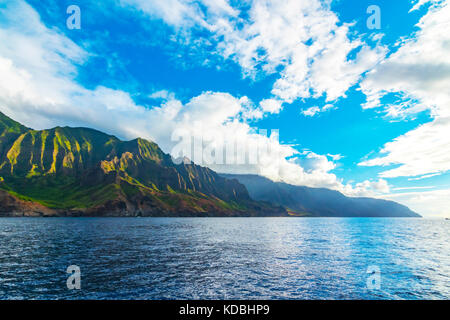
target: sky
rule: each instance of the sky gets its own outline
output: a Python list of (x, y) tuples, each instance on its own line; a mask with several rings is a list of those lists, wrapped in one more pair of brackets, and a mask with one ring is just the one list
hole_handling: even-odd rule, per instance
[(446, 31), (450, 23), (450, 0), (288, 0), (282, 1), (260, 0), (106, 0), (101, 2), (78, 0), (0, 0), (0, 111), (29, 127), (41, 129), (57, 126), (79, 126), (95, 128), (123, 139), (141, 137), (155, 141), (166, 152), (176, 157), (183, 156), (219, 172), (260, 174), (275, 181), (337, 190), (349, 196), (368, 196), (396, 201), (427, 217), (450, 217), (450, 68), (450, 34)]

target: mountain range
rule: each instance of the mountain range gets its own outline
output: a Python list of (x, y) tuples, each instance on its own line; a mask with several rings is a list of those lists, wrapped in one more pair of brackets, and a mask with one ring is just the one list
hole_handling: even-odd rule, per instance
[(33, 130), (22, 125), (0, 113), (0, 215), (28, 215), (49, 216), (53, 215), (124, 216), (207, 216), (211, 215), (224, 216), (278, 216), (287, 215), (286, 210), (250, 198), (245, 187), (235, 180), (227, 180), (208, 168), (186, 163), (175, 164), (170, 156), (164, 153), (155, 143), (142, 139), (122, 141), (115, 137), (92, 129), (82, 128), (56, 127), (48, 130)]
[(303, 186), (296, 186), (280, 182), (276, 182), (260, 176), (254, 175), (229, 175), (221, 175), (229, 179), (236, 179), (241, 183), (245, 185), (251, 197), (256, 200), (262, 200), (267, 201), (275, 205), (280, 205), (286, 208), (291, 215), (301, 216), (330, 217), (417, 217), (420, 216), (405, 206), (392, 201), (388, 201), (380, 199), (357, 197), (359, 198), (347, 197), (340, 192), (323, 188), (311, 188)]
[[(115, 137), (90, 128), (58, 127), (46, 130), (33, 130), (22, 125), (0, 112), (0, 216), (291, 216), (417, 216), (411, 210), (394, 202), (364, 198), (348, 198), (337, 192), (325, 189), (315, 189), (279, 184), (258, 176), (228, 176), (220, 175), (208, 168), (185, 162), (177, 164), (153, 142), (139, 138), (129, 141), (123, 141)], [(332, 205), (333, 201), (340, 207)]]

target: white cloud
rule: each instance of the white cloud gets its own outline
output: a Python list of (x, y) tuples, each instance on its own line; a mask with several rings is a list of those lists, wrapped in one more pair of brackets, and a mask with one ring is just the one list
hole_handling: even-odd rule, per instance
[(167, 91), (169, 90), (158, 90), (160, 91), (156, 91), (149, 95), (148, 96), (149, 98), (159, 100), (157, 99), (166, 100), (170, 100), (175, 98), (175, 94), (172, 92)]
[(312, 117), (319, 113), (322, 110), (319, 107), (315, 106), (314, 106), (307, 109), (301, 111), (302, 114), (306, 116)]
[(346, 192), (354, 196), (364, 196), (368, 194), (368, 192), (372, 191), (372, 195), (382, 194), (386, 194), (390, 192), (390, 189), (388, 184), (386, 180), (380, 179), (377, 181), (366, 180), (365, 182), (357, 183), (353, 190), (347, 190)]
[(448, 204), (448, 200), (450, 197), (450, 189), (441, 189), (443, 190), (424, 191), (420, 191), (392, 194), (382, 196), (390, 200), (396, 201), (408, 206), (412, 210), (421, 214), (428, 217), (450, 217), (450, 212)]
[[(232, 172), (250, 172), (257, 173), (276, 180), (281, 180), (292, 184), (332, 188), (353, 195), (369, 195), (387, 190), (378, 187), (378, 183), (364, 182), (355, 189), (350, 185), (345, 185), (331, 171), (336, 167), (327, 157), (310, 152), (302, 154), (290, 146), (280, 144), (277, 140), (255, 132), (244, 120), (248, 112), (255, 109), (251, 101), (246, 97), (236, 98), (227, 93), (213, 92), (205, 92), (184, 104), (165, 91), (156, 92), (152, 96), (167, 99), (161, 105), (150, 109), (137, 105), (127, 92), (104, 87), (98, 87), (92, 90), (84, 88), (74, 80), (78, 64), (89, 58), (88, 53), (83, 50), (56, 30), (45, 28), (35, 11), (22, 0), (7, 4), (2, 13), (6, 19), (0, 30), (0, 39), (3, 44), (0, 48), (0, 111), (27, 125), (38, 129), (59, 125), (86, 126), (91, 127), (126, 138), (134, 138), (139, 136), (156, 141), (167, 153), (178, 143), (172, 139), (172, 133), (181, 129), (188, 131), (197, 139), (203, 138), (212, 131), (212, 142), (221, 143), (214, 136), (219, 136), (238, 141), (246, 141), (248, 145), (257, 145), (271, 151), (262, 162), (255, 165), (225, 166), (210, 165), (214, 169)], [(279, 111), (278, 101), (266, 101), (259, 106), (269, 112)], [(304, 160), (305, 168), (301, 165)]]
[(420, 9), (423, 5), (428, 4), (437, 4), (441, 3), (446, 0), (413, 0), (414, 5), (411, 9), (410, 12)]
[(305, 171), (310, 173), (315, 172), (319, 172), (326, 173), (333, 170), (336, 166), (333, 162), (328, 160), (326, 156), (317, 154), (308, 150), (305, 157), (301, 158), (296, 158), (297, 162), (301, 164)]
[(189, 1), (169, 0), (153, 0), (149, 1), (131, 0), (120, 0), (120, 3), (125, 6), (135, 6), (150, 16), (161, 19), (167, 23), (176, 27), (187, 27), (197, 23), (202, 24), (206, 23), (202, 20), (200, 8), (190, 5)]
[(439, 173), (431, 173), (433, 174), (429, 174), (421, 176), (414, 178), (408, 178), (408, 181), (414, 181), (421, 180), (433, 177), (441, 174)]
[(381, 172), (381, 177), (390, 178), (404, 176), (415, 176), (445, 172), (450, 170), (450, 118), (439, 118), (430, 123), (423, 124), (416, 129), (408, 132), (385, 145), (381, 152), (384, 156), (361, 162), (360, 165), (365, 166), (381, 166), (396, 165), (398, 167)]
[(266, 112), (274, 114), (279, 113), (282, 107), (282, 102), (278, 100), (274, 99), (265, 99), (260, 102), (260, 106), (264, 113), (265, 112)]
[(345, 157), (340, 154), (327, 154), (328, 156), (332, 158), (332, 160), (337, 161), (341, 160), (341, 159)]
[[(249, 14), (249, 18), (241, 29), (234, 27), (224, 35), (224, 41), (218, 45), (220, 51), (226, 57), (230, 57), (237, 61), (243, 69), (244, 73), (251, 75), (261, 70), (268, 73), (274, 72), (281, 67), (280, 78), (275, 82), (272, 93), (284, 101), (291, 102), (298, 98), (316, 97), (325, 94), (328, 101), (334, 100), (344, 95), (348, 88), (356, 82), (361, 74), (376, 63), (382, 54), (365, 46), (358, 40), (352, 41), (348, 39), (349, 25), (337, 26), (338, 18), (323, 2), (314, 0), (306, 2), (295, 1), (253, 1)], [(356, 49), (360, 49), (356, 59), (350, 61), (346, 58), (350, 52)]]
[(413, 190), (430, 189), (435, 189), (435, 186), (423, 186), (421, 187), (399, 187), (391, 189), (392, 191), (409, 190)]
[[(360, 79), (361, 75), (378, 63), (385, 53), (385, 49), (380, 46), (372, 49), (358, 39), (349, 40), (350, 24), (338, 24), (339, 20), (336, 14), (330, 10), (329, 1), (312, 0), (308, 1), (288, 0), (284, 1), (270, 0), (258, 0), (248, 1), (248, 11), (245, 10), (246, 19), (242, 17), (240, 8), (234, 8), (226, 1), (201, 1), (175, 0), (169, 1), (127, 0), (122, 1), (143, 11), (152, 18), (162, 18), (167, 24), (177, 28), (183, 28), (182, 36), (190, 38), (189, 30), (198, 28), (211, 32), (207, 43), (215, 43), (217, 53), (224, 57), (236, 61), (241, 67), (244, 75), (252, 77), (263, 74), (279, 73), (279, 77), (274, 83), (272, 93), (274, 97), (285, 102), (292, 102), (298, 98), (318, 97), (324, 95), (327, 101), (332, 101), (345, 96), (346, 91)], [(166, 13), (170, 12), (172, 5), (175, 9), (175, 17), (168, 17)], [(355, 58), (349, 59), (350, 52), (357, 52)]]
[(329, 111), (327, 110), (335, 109), (335, 106), (331, 104), (326, 104), (321, 108), (317, 106), (315, 106), (302, 110), (301, 112), (304, 116), (313, 117), (318, 114), (322, 112)]
[(446, 172), (450, 169), (450, 33), (441, 31), (450, 26), (450, 1), (443, 1), (438, 5), (432, 6), (418, 24), (420, 30), (410, 39), (405, 40), (399, 49), (367, 75), (361, 84), (362, 91), (368, 96), (368, 107), (380, 107), (380, 98), (389, 93), (401, 93), (404, 99), (396, 105), (390, 105), (386, 110), (389, 115), (401, 118), (418, 113), (424, 110), (429, 110), (433, 120), (385, 144), (379, 157), (359, 163), (364, 166), (382, 166), (397, 165), (394, 167), (382, 172), (380, 176), (388, 178), (394, 177), (427, 175)]

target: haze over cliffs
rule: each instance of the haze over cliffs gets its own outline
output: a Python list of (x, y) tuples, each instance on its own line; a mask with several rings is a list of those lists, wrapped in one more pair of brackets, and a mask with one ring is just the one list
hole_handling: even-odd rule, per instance
[(321, 188), (312, 188), (301, 186), (296, 186), (283, 183), (275, 182), (263, 177), (255, 175), (226, 175), (221, 175), (230, 179), (236, 179), (241, 183), (245, 185), (251, 197), (256, 200), (262, 200), (270, 202), (275, 205), (281, 205), (289, 210), (291, 215), (305, 216), (336, 217), (420, 217), (419, 215), (408, 208), (396, 202), (370, 198), (355, 198), (347, 197), (337, 191)]
[(153, 142), (138, 138), (130, 141), (122, 141), (115, 137), (92, 129), (82, 128), (56, 127), (48, 130), (33, 130), (18, 123), (0, 112), (0, 216), (289, 216), (360, 217), (414, 217), (418, 215), (407, 208), (394, 202), (367, 198), (349, 198), (335, 191), (324, 189), (315, 189), (278, 183), (262, 177), (250, 175), (220, 175), (210, 169), (193, 164), (177, 164)]

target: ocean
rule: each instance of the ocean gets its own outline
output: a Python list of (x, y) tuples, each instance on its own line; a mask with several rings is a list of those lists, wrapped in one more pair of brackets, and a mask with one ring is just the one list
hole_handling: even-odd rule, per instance
[[(450, 221), (439, 219), (401, 218), (0, 218), (0, 299), (450, 299)], [(76, 266), (80, 272), (75, 274), (67, 273), (68, 266)], [(69, 286), (77, 281), (80, 289)]]

